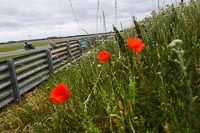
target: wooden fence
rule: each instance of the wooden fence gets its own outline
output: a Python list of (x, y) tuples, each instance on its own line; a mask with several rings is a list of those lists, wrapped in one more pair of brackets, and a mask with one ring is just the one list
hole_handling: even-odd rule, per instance
[[(57, 43), (55, 48), (51, 48), (43, 50), (38, 51), (27, 55), (11, 59), (1, 62), (0, 63), (0, 108), (4, 107), (5, 106), (9, 103), (13, 101), (18, 102), (21, 100), (21, 95), (25, 93), (38, 85), (44, 81), (52, 74), (56, 73), (60, 70), (64, 68), (69, 63), (79, 60), (82, 54), (82, 49), (79, 41), (77, 40), (70, 40), (72, 41)], [(86, 38), (87, 44), (87, 45), (91, 45), (94, 44), (95, 39), (93, 38), (88, 38), (87, 40)]]

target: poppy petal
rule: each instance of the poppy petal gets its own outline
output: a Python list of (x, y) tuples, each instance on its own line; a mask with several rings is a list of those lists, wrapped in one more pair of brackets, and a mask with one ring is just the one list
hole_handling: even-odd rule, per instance
[(137, 51), (135, 52), (140, 52), (145, 48), (145, 44), (142, 43), (142, 39), (138, 38), (128, 38), (127, 41), (128, 47), (131, 49)]
[(108, 62), (110, 57), (110, 52), (108, 51), (104, 51), (100, 52), (97, 56), (97, 60), (98, 59), (103, 62)]
[(67, 100), (70, 98), (70, 92), (68, 88), (66, 87), (64, 83), (60, 83), (59, 85), (54, 88), (51, 92), (50, 97), (49, 95), (50, 100), (54, 103), (58, 103), (57, 102), (61, 104), (62, 104)]
[(145, 47), (145, 45), (144, 44), (140, 44), (139, 46), (135, 48), (136, 53), (137, 52), (141, 52)]

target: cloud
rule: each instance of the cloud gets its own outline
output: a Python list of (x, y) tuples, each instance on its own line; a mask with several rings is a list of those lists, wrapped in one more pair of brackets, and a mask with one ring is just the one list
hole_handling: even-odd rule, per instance
[[(50, 36), (66, 36), (71, 35), (80, 34), (73, 12), (70, 5), (70, 1), (72, 5), (76, 15), (80, 27), (90, 33), (95, 33), (97, 28), (97, 0), (58, 0), (60, 1), (50, 0), (1, 0), (0, 10), (1, 8), (0, 17), (0, 42), (4, 41), (19, 40), (39, 38), (44, 38)], [(107, 31), (112, 30), (112, 25), (115, 24), (115, 9), (117, 9), (117, 26), (120, 27), (120, 21), (124, 27), (130, 27), (132, 22), (131, 15), (136, 16), (139, 20), (150, 14), (152, 10), (158, 9), (157, 0), (117, 0), (117, 8), (115, 8), (115, 0), (100, 0), (99, 10), (98, 15), (98, 31), (103, 33), (103, 12), (104, 10), (107, 29)], [(160, 0), (160, 5), (169, 4), (174, 2), (174, 0)], [(82, 34), (85, 34), (82, 30)]]

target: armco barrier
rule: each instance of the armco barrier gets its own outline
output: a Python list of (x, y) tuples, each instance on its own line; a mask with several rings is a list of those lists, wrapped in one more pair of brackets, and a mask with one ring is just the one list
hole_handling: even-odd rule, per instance
[(47, 50), (42, 50), (23, 56), (16, 58), (11, 59), (1, 62), (0, 63), (0, 108), (4, 107), (5, 106), (9, 103), (13, 101), (18, 102), (21, 100), (21, 95), (25, 93), (44, 81), (52, 74), (57, 72), (61, 69), (65, 67), (70, 62), (74, 62), (80, 59), (80, 58), (82, 54), (82, 49), (80, 46), (79, 41), (75, 40), (72, 40), (68, 42), (57, 43), (55, 48), (45, 49)]

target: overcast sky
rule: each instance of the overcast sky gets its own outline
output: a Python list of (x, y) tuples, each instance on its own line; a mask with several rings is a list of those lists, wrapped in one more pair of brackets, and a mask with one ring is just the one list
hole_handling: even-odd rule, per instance
[[(69, 0), (0, 0), (0, 42), (12, 41), (28, 39), (44, 38), (52, 36), (67, 36), (80, 34), (85, 34), (84, 30), (89, 33), (97, 33), (97, 4), (98, 0), (71, 0), (71, 2), (77, 18), (79, 26), (82, 30), (79, 29), (75, 20), (70, 4)], [(135, 15), (138, 20), (150, 15), (152, 10), (157, 10), (158, 6), (158, 0), (117, 0), (117, 26), (120, 30), (120, 21), (124, 27), (131, 27), (131, 15)], [(107, 32), (112, 30), (112, 25), (115, 24), (115, 0), (100, 0), (99, 14), (98, 21), (98, 32), (104, 32), (103, 23), (103, 10), (105, 14), (106, 28)], [(180, 0), (160, 0), (160, 6), (162, 7), (168, 4), (175, 3)]]

